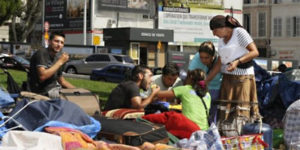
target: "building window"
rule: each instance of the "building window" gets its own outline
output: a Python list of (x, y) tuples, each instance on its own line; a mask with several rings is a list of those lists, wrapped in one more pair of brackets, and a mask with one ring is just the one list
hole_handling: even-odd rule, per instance
[(258, 19), (259, 17), (258, 22), (258, 36), (261, 37), (266, 36), (266, 13), (264, 12), (260, 13), (259, 14)]
[(250, 32), (250, 14), (244, 14), (243, 16), (244, 20), (243, 18), (243, 24), (244, 28), (248, 31), (249, 34)]
[(251, 2), (251, 0), (244, 0), (244, 4), (250, 4)]
[(299, 37), (300, 35), (300, 17), (296, 17), (296, 16), (294, 17), (290, 17), (286, 19), (286, 36), (289, 37)]
[(265, 3), (267, 1), (263, 0), (259, 0), (259, 3)]
[(292, 28), (293, 30), (292, 22), (292, 18), (288, 17), (290, 18), (286, 18), (286, 35), (287, 37), (291, 37), (292, 35)]
[(280, 18), (274, 18), (273, 31), (274, 31), (273, 34), (274, 37), (281, 37), (282, 27), (282, 19)]
[(294, 17), (294, 36), (295, 36), (299, 37), (300, 35), (300, 17)]
[(282, 0), (273, 0), (273, 3), (276, 4), (282, 3)]

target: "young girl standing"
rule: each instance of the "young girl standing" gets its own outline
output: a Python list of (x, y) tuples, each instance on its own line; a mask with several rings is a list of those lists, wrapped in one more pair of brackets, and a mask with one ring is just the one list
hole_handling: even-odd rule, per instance
[(178, 86), (169, 91), (161, 91), (157, 96), (162, 99), (163, 98), (176, 98), (180, 100), (181, 100), (182, 106), (182, 114), (188, 118), (199, 126), (201, 130), (207, 130), (209, 127), (208, 120), (208, 116), (211, 103), (211, 98), (209, 93), (205, 84), (206, 73), (200, 69), (194, 69), (196, 70), (192, 70), (188, 71), (184, 86)]

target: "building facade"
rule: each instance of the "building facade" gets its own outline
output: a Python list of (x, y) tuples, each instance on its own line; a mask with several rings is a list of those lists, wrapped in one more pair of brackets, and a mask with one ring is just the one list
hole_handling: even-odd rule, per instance
[(272, 23), (271, 28), (271, 57), (273, 58), (286, 59), (291, 59), (300, 60), (300, 8), (300, 0), (274, 0), (273, 2), (271, 11), (272, 11), (271, 19)]
[(244, 0), (243, 11), (244, 11), (243, 16), (243, 25), (246, 30), (250, 33), (255, 42), (260, 53), (260, 57), (269, 57), (271, 53), (270, 49), (271, 31), (271, 10), (272, 0), (251, 0), (253, 1), (248, 0)]
[(243, 22), (244, 26), (247, 30), (252, 36), (260, 52), (260, 57), (265, 57), (277, 59), (294, 60), (300, 60), (300, 42), (299, 44), (300, 36), (300, 0), (244, 0), (244, 6)]

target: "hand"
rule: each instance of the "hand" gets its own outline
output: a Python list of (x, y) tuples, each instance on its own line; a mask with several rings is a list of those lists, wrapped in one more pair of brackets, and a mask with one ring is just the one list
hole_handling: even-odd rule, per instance
[(229, 63), (228, 68), (227, 66), (227, 71), (231, 72), (236, 69), (239, 62), (239, 60), (234, 60), (233, 62)]
[(69, 59), (69, 55), (67, 53), (63, 52), (60, 57), (59, 60), (62, 64), (66, 63)]
[(155, 94), (159, 92), (160, 91), (160, 87), (157, 85), (153, 86), (151, 86), (152, 92), (153, 93)]

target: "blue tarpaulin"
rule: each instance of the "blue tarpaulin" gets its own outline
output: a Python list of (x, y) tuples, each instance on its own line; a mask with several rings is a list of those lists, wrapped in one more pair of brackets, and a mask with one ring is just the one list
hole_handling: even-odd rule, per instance
[(41, 131), (43, 126), (55, 126), (68, 127), (80, 130), (93, 138), (100, 130), (100, 123), (86, 114), (86, 113), (75, 104), (69, 101), (63, 100), (36, 101), (29, 101), (25, 99), (16, 104), (16, 106), (12, 112), (8, 115), (16, 121), (9, 122), (5, 127), (10, 128), (16, 126), (16, 122), (22, 125), (23, 128), (27, 130), (32, 131), (38, 130)]

